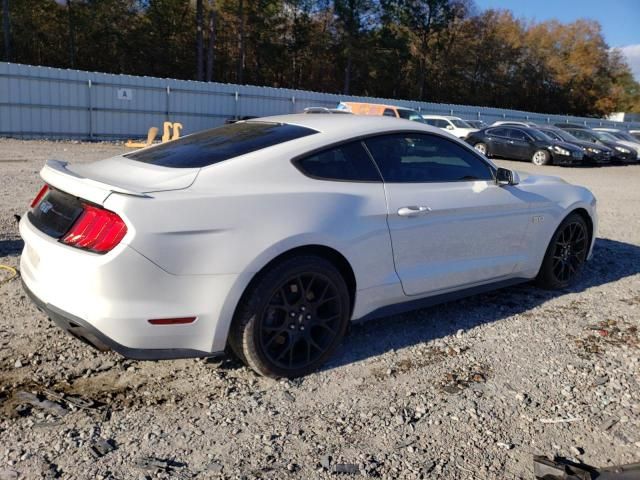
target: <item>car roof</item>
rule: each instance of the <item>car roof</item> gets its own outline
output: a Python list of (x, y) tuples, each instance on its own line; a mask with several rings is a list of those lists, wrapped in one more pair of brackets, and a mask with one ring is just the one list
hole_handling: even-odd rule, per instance
[(426, 130), (441, 133), (441, 129), (436, 128), (417, 122), (398, 118), (379, 115), (320, 115), (298, 114), (288, 114), (284, 115), (265, 117), (250, 120), (247, 122), (266, 122), (290, 124), (312, 129), (325, 134), (340, 133), (344, 134), (346, 128), (350, 136), (355, 136), (368, 133), (377, 130), (388, 131), (395, 130)]
[(436, 119), (459, 120), (463, 120), (459, 117), (455, 116), (434, 115), (433, 115), (423, 114), (422, 117), (426, 119)]

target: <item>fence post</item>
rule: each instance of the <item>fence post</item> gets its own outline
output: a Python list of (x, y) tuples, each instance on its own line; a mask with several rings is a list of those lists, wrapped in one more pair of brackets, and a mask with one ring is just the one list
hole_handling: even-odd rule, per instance
[(169, 121), (170, 119), (170, 93), (171, 93), (169, 84), (168, 86), (167, 84), (166, 91), (166, 121)]
[(92, 109), (92, 92), (91, 90), (92, 86), (92, 82), (89, 78), (87, 85), (87, 92), (88, 114), (89, 137), (89, 139), (93, 141), (93, 130)]
[(292, 107), (292, 113), (296, 113), (295, 110), (296, 100), (295, 96), (293, 96), (291, 97)]
[(237, 91), (235, 91), (234, 97), (235, 101), (234, 106), (234, 119), (237, 120), (239, 119), (239, 92)]

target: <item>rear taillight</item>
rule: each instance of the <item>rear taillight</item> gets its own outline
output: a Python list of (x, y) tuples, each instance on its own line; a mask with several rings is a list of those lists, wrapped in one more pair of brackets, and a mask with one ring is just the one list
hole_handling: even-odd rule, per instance
[(35, 208), (40, 202), (47, 193), (49, 191), (49, 187), (46, 183), (40, 190), (36, 196), (33, 200), (30, 205), (31, 208)]
[(116, 214), (107, 210), (90, 205), (84, 204), (83, 211), (66, 234), (61, 241), (68, 245), (98, 253), (105, 253), (113, 249), (120, 242), (127, 232), (127, 228), (123, 220)]

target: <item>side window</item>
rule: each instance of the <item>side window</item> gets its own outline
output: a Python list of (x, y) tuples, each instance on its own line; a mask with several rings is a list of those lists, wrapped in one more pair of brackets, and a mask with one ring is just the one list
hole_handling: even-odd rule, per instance
[(438, 119), (437, 122), (437, 126), (440, 128), (445, 128), (448, 126), (448, 122), (447, 121), (442, 119)]
[(507, 137), (508, 135), (507, 129), (503, 128), (493, 128), (495, 129), (490, 129), (486, 132), (488, 135), (502, 137)]
[(394, 134), (376, 137), (365, 140), (365, 144), (373, 156), (382, 174), (384, 181), (396, 183), (421, 182), (441, 182), (487, 180), (493, 180), (493, 174), (489, 166), (474, 153), (450, 140), (435, 135), (413, 134)]
[(394, 111), (392, 109), (386, 108), (383, 113), (383, 117), (384, 116), (396, 117), (396, 115)]
[(515, 140), (522, 141), (526, 141), (528, 140), (527, 135), (523, 132), (519, 130), (515, 129), (509, 129), (509, 137)]
[(358, 141), (313, 154), (313, 155), (294, 161), (294, 165), (303, 173), (314, 178), (326, 180), (381, 182), (380, 176), (370, 157), (362, 145), (362, 143)]
[(435, 119), (431, 119), (427, 118), (423, 120), (428, 124), (432, 126), (438, 126), (437, 124), (437, 120)]

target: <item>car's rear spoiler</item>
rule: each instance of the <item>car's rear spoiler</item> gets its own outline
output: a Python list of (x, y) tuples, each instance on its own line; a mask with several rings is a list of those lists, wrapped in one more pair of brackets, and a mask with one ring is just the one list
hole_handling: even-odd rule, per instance
[(41, 176), (46, 183), (61, 190), (94, 203), (101, 205), (112, 192), (116, 193), (141, 197), (150, 197), (150, 195), (114, 185), (112, 185), (81, 176), (67, 168), (68, 162), (57, 160), (48, 160), (40, 173)]

